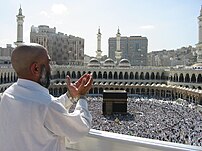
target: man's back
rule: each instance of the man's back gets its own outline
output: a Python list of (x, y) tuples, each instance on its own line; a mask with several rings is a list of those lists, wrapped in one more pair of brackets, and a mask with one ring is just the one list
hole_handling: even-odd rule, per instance
[[(61, 137), (56, 136), (44, 126), (44, 121), (48, 107), (48, 106), (51, 101), (51, 97), (48, 93), (48, 90), (42, 87), (38, 86), (38, 84), (27, 80), (14, 84), (4, 92), (0, 106), (0, 118), (1, 124), (0, 139), (1, 137), (0, 146), (1, 151), (19, 150), (21, 151), (40, 150), (43, 148), (46, 150), (61, 150), (57, 144), (60, 143), (64, 144), (64, 142), (60, 142), (61, 140), (64, 141)], [(54, 146), (50, 145), (54, 144)]]

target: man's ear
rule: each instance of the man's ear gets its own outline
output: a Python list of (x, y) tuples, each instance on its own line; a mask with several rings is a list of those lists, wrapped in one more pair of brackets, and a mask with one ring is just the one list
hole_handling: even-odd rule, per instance
[(38, 76), (40, 74), (39, 67), (37, 63), (35, 63), (31, 64), (31, 68), (30, 66), (31, 72), (32, 74)]

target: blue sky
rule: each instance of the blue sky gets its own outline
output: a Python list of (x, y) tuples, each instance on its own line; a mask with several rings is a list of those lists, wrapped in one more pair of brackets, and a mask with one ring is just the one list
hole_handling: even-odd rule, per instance
[(95, 56), (97, 47), (97, 30), (100, 25), (102, 36), (102, 47), (103, 55), (108, 53), (108, 38), (116, 36), (118, 25), (120, 29), (121, 36), (137, 36), (139, 35), (148, 37), (148, 51), (156, 51), (164, 49), (170, 50), (180, 48), (184, 46), (194, 46), (198, 41), (198, 22), (197, 17), (199, 16), (202, 0), (41, 0), (35, 0), (31, 2), (26, 0), (6, 0), (1, 2), (0, 10), (1, 17), (0, 22), (1, 29), (0, 34), (0, 47), (6, 47), (7, 43), (13, 44), (16, 39), (16, 15), (21, 4), (22, 9), (25, 16), (24, 27), (24, 41), (29, 43), (29, 34), (32, 25), (36, 26), (41, 25), (47, 25), (52, 28), (55, 27), (57, 32), (62, 32), (69, 35), (74, 35), (85, 39), (85, 54), (92, 56)]

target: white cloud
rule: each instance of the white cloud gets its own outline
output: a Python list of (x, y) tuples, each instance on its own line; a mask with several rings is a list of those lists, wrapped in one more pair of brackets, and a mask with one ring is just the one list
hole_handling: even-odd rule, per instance
[(152, 29), (156, 28), (152, 25), (143, 25), (145, 26), (140, 26), (141, 29)]
[(40, 15), (42, 15), (48, 18), (50, 17), (47, 12), (43, 10), (43, 11), (40, 12)]
[(53, 4), (51, 8), (51, 10), (54, 14), (58, 14), (59, 15), (67, 12), (67, 7), (63, 4)]
[[(12, 40), (11, 42), (9, 38), (5, 39), (2, 38), (0, 41), (0, 47), (5, 48), (6, 48), (6, 44), (12, 44)], [(13, 40), (13, 42), (14, 42), (14, 41)]]

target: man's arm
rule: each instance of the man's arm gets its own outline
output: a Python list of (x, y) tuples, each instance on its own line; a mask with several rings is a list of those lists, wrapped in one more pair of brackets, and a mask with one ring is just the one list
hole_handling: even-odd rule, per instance
[(64, 136), (71, 142), (75, 142), (77, 141), (88, 133), (91, 127), (92, 116), (91, 115), (88, 109), (88, 105), (86, 99), (82, 97), (82, 98), (79, 99), (76, 105), (75, 109), (73, 113), (69, 113), (60, 102), (54, 101), (51, 102), (48, 109), (45, 120), (44, 125), (47, 129), (56, 135), (60, 136)]
[[(57, 101), (52, 101), (49, 106), (46, 116), (44, 124), (45, 127), (55, 134), (61, 136), (65, 136), (69, 141), (74, 142), (88, 133), (91, 127), (92, 116), (91, 115), (88, 109), (88, 106), (87, 101), (85, 96), (92, 86), (93, 79), (91, 74), (85, 74), (78, 80), (74, 83), (74, 84), (70, 82), (70, 78), (71, 77), (67, 76), (67, 88), (68, 90), (65, 97), (65, 95), (60, 96)], [(70, 107), (73, 103), (77, 101), (78, 99), (75, 109), (73, 113), (69, 113), (65, 108), (66, 105), (66, 107)]]
[(69, 110), (71, 106), (72, 106), (74, 102), (72, 102), (72, 100), (69, 96), (68, 97), (66, 93), (64, 94), (59, 97), (53, 97), (54, 99), (55, 100), (61, 103), (62, 103), (63, 106), (68, 110)]

